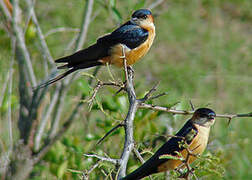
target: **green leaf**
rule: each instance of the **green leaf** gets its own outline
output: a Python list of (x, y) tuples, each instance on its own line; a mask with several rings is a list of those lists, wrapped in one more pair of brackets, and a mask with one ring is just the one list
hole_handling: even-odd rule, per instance
[(110, 7), (115, 7), (116, 5), (116, 0), (109, 0), (109, 3)]
[(82, 91), (82, 93), (86, 95), (89, 94), (90, 90), (91, 92), (91, 89), (87, 81), (82, 79), (81, 78), (78, 82), (78, 89), (79, 87), (80, 91)]
[(126, 112), (126, 111), (128, 107), (127, 99), (126, 96), (121, 96), (117, 98), (117, 103), (119, 106), (121, 110)]
[(65, 161), (58, 167), (57, 172), (57, 177), (61, 179), (62, 178), (64, 174), (67, 169), (68, 161)]
[(82, 171), (72, 169), (68, 169), (66, 170), (72, 173), (81, 174), (84, 172)]
[(182, 161), (184, 159), (181, 157), (174, 156), (167, 154), (159, 156), (159, 159), (167, 159), (180, 160)]

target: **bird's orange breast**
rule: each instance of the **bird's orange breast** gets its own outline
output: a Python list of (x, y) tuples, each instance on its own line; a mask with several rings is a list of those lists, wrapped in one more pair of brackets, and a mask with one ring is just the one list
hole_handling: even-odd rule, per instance
[[(207, 145), (209, 134), (210, 128), (205, 127), (197, 125), (195, 125), (198, 130), (198, 132), (197, 134), (189, 145), (189, 149), (191, 150), (193, 154), (202, 154), (204, 151)], [(158, 172), (166, 171), (169, 170), (173, 170), (181, 165), (183, 163), (179, 160), (167, 160), (165, 163), (158, 167)], [(187, 152), (185, 148), (182, 152), (179, 152), (182, 154), (183, 158), (186, 158), (188, 153)], [(189, 164), (196, 160), (196, 157), (192, 156), (190, 156), (189, 159)]]
[[(127, 65), (131, 65), (135, 63), (145, 55), (149, 50), (152, 44), (155, 37), (155, 29), (153, 26), (153, 29), (150, 29), (148, 30), (149, 34), (147, 40), (139, 46), (133, 49), (130, 49), (125, 46), (121, 44), (118, 44), (111, 48), (110, 54), (112, 55), (106, 57), (101, 60), (101, 62), (105, 64), (106, 63), (112, 64), (118, 67), (123, 67), (123, 60), (124, 60), (123, 56), (124, 54), (127, 61)], [(123, 49), (124, 47), (124, 51)]]

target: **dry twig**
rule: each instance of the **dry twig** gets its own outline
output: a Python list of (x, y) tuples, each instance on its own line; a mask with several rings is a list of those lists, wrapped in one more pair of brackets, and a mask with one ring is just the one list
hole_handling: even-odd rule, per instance
[(102, 161), (105, 161), (110, 162), (117, 165), (117, 163), (118, 165), (120, 160), (118, 159), (114, 159), (107, 157), (100, 156), (95, 154), (84, 154), (84, 156), (94, 158), (96, 158)]
[[(180, 110), (172, 109), (168, 107), (159, 106), (150, 104), (141, 103), (139, 106), (139, 108), (146, 109), (151, 109), (157, 111), (163, 111), (174, 114), (188, 115), (192, 115), (194, 112), (195, 111)], [(230, 120), (234, 118), (236, 118), (243, 117), (241, 118), (248, 117), (252, 117), (252, 112), (248, 113), (242, 114), (216, 114), (216, 117), (222, 118), (226, 118)]]

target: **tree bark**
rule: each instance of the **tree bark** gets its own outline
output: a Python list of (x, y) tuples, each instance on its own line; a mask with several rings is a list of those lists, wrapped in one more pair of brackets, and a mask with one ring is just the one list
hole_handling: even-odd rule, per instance
[(23, 144), (25, 143), (18, 143), (18, 145), (16, 145), (13, 151), (13, 153), (11, 157), (9, 167), (7, 171), (6, 178), (8, 180), (24, 180), (28, 178), (30, 174), (34, 167), (34, 161), (32, 157), (32, 153), (29, 147), (25, 145)]

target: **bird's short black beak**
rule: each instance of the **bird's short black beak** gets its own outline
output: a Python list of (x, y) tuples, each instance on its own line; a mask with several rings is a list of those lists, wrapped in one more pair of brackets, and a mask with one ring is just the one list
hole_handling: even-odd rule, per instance
[(214, 120), (216, 116), (216, 115), (211, 113), (211, 114), (208, 115), (208, 119), (210, 120)]

